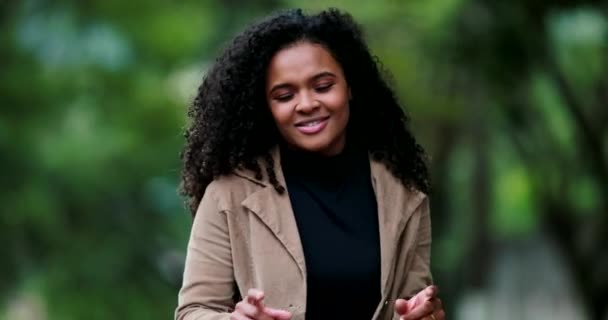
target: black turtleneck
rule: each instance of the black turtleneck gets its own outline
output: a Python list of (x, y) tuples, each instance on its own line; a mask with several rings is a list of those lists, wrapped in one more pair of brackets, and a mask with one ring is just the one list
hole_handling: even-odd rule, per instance
[(380, 299), (380, 250), (377, 205), (372, 185), (369, 159), (366, 151), (353, 148), (348, 146), (337, 156), (327, 157), (281, 148), (281, 162), (304, 253), (307, 271), (307, 303), (306, 318), (311, 320), (330, 319), (371, 319)]

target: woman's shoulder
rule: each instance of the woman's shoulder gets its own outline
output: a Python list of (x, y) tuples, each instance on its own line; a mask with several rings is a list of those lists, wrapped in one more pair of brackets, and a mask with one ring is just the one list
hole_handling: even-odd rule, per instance
[(238, 206), (250, 195), (261, 189), (266, 187), (265, 183), (255, 178), (255, 174), (245, 169), (235, 169), (232, 173), (219, 176), (214, 179), (207, 187), (204, 193), (216, 200), (220, 209), (230, 210), (236, 206)]
[(378, 192), (378, 188), (384, 196), (381, 200), (389, 202), (389, 203), (394, 202), (405, 204), (406, 208), (406, 211), (412, 211), (425, 202), (428, 201), (428, 195), (415, 186), (404, 184), (402, 180), (393, 174), (383, 162), (381, 162), (370, 158), (373, 184)]

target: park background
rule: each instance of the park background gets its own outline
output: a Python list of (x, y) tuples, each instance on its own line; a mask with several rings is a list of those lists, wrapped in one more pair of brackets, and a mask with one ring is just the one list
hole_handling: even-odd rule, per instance
[(382, 0), (368, 1), (214, 0), (200, 1), (42, 0), (0, 1), (0, 320), (171, 319), (175, 308), (191, 219), (177, 193), (186, 111), (205, 72), (227, 41), (248, 24), (277, 9), (299, 7), (313, 12), (331, 6), (347, 10), (363, 25), (372, 50), (392, 74), (394, 87), (412, 119), (412, 128), (429, 154), (434, 188), (431, 205), (433, 226), (432, 269), (450, 320), (505, 319), (608, 320), (608, 86), (608, 3), (604, 1)]

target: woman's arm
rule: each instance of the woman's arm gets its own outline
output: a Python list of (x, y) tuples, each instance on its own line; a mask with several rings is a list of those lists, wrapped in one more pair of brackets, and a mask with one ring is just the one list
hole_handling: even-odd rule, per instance
[(218, 209), (217, 197), (213, 184), (208, 186), (195, 216), (189, 240), (182, 287), (179, 293), (178, 304), (175, 314), (175, 320), (228, 320), (235, 304), (233, 299), (234, 289), (234, 281), (231, 247), (226, 213)]

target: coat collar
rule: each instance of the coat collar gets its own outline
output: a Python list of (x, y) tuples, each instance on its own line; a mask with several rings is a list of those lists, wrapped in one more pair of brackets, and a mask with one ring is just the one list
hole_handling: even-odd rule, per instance
[[(287, 250), (298, 266), (302, 274), (306, 276), (306, 269), (303, 250), (293, 211), (289, 197), (286, 191), (283, 195), (279, 195), (269, 182), (265, 172), (262, 181), (255, 179), (255, 174), (249, 170), (243, 169), (238, 169), (235, 174), (263, 186), (263, 188), (249, 195), (241, 204), (257, 215), (260, 220), (268, 227)], [(275, 170), (277, 181), (286, 188), (286, 183), (281, 166), (280, 153), (279, 147), (277, 146), (270, 151), (275, 164)]]
[[(370, 154), (371, 181), (377, 201), (378, 209), (381, 261), (381, 282), (382, 296), (384, 297), (392, 279), (394, 270), (393, 266), (399, 238), (407, 222), (424, 197), (422, 193), (406, 189), (399, 180), (390, 173), (384, 164), (373, 159)], [(292, 207), (287, 192), (282, 195), (278, 194), (270, 184), (265, 175), (262, 181), (255, 178), (255, 174), (249, 170), (238, 168), (234, 174), (264, 187), (248, 196), (241, 204), (254, 213), (273, 233), (283, 245), (298, 266), (304, 278), (306, 278), (306, 268), (303, 251)], [(270, 151), (275, 164), (276, 178), (280, 185), (287, 187), (281, 166), (280, 151), (278, 145)]]

